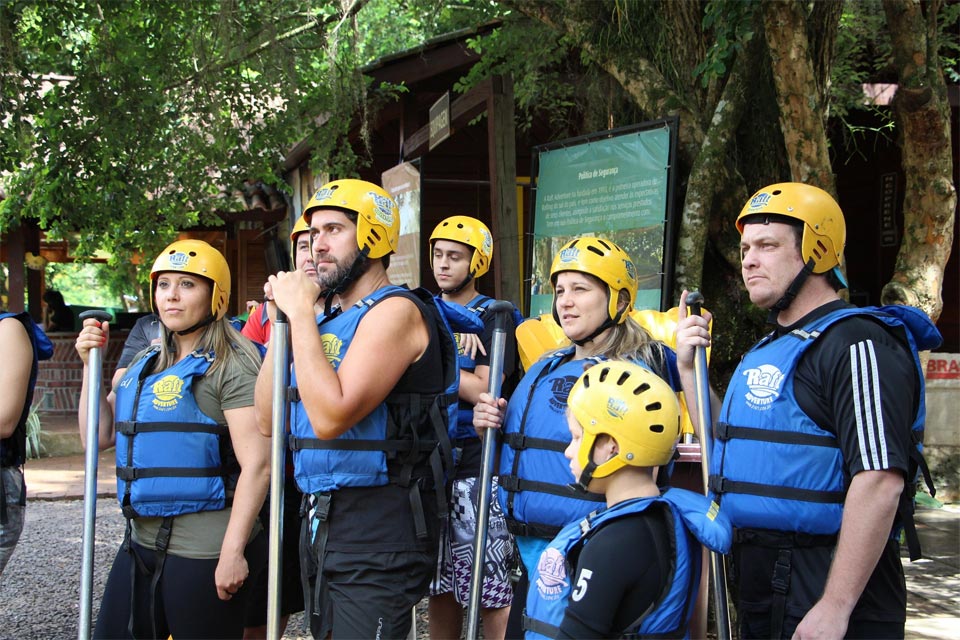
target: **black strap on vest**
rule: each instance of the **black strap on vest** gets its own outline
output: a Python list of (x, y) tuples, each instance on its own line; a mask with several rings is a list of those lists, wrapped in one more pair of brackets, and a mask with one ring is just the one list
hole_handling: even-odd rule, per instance
[(791, 572), (792, 551), (788, 548), (782, 548), (778, 552), (771, 581), (771, 587), (773, 594), (770, 626), (771, 638), (781, 639), (786, 605), (786, 597), (789, 592)]
[(914, 517), (915, 513), (915, 498), (917, 490), (917, 475), (921, 474), (931, 496), (935, 497), (936, 491), (928, 465), (920, 449), (919, 445), (922, 440), (922, 432), (912, 431), (914, 441), (910, 451), (907, 480), (899, 501), (898, 510), (911, 562), (918, 560), (922, 557), (922, 551)]
[[(733, 493), (825, 504), (843, 504), (845, 497), (845, 491), (822, 491), (732, 480), (715, 474), (709, 477), (708, 488), (719, 496), (725, 493)], [(834, 448), (838, 447), (837, 438), (833, 436), (769, 430), (757, 428), (734, 426), (725, 422), (717, 422), (716, 439), (724, 441), (736, 439), (785, 444)]]
[(816, 503), (833, 504), (840, 504), (844, 502), (845, 495), (844, 491), (819, 491), (740, 481), (735, 481), (716, 475), (710, 475), (708, 482), (709, 489), (719, 495), (726, 493), (736, 493)]
[(229, 435), (228, 425), (185, 422), (149, 422), (127, 421), (119, 421), (115, 423), (116, 433), (130, 436), (142, 433), (171, 432), (194, 433), (208, 433), (220, 436)]
[[(301, 583), (304, 596), (304, 618), (303, 629), (310, 628), (315, 637), (326, 638), (330, 621), (326, 619), (327, 585), (323, 575), (323, 566), (329, 531), (329, 516), (332, 499), (332, 493), (304, 494), (300, 508), (301, 528), (300, 535)], [(317, 520), (317, 531), (311, 540), (312, 520)], [(314, 584), (312, 589), (310, 583), (312, 577)]]
[(553, 439), (539, 438), (527, 436), (522, 433), (506, 433), (502, 435), (502, 441), (515, 450), (519, 451), (530, 448), (553, 451), (562, 453), (566, 450), (567, 444)]
[(148, 569), (146, 565), (133, 548), (131, 519), (128, 519), (121, 549), (132, 556), (130, 584), (130, 615), (128, 621), (128, 632), (131, 638), (137, 638), (138, 622), (136, 618), (136, 583), (138, 572), (150, 577), (149, 602), (149, 610), (151, 638), (159, 638), (156, 609), (159, 584), (162, 575), (172, 530), (174, 519), (171, 515), (164, 518), (158, 530), (155, 542), (155, 565), (152, 571)]
[(784, 444), (827, 447), (832, 448), (838, 448), (838, 441), (835, 436), (771, 430), (758, 428), (733, 426), (725, 422), (717, 422), (715, 430), (715, 437), (719, 440), (739, 439)]

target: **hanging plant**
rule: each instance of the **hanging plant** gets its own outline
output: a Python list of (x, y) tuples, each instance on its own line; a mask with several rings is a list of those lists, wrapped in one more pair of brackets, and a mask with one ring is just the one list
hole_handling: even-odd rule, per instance
[(39, 458), (44, 448), (41, 441), (42, 427), (38, 408), (35, 404), (31, 408), (26, 421), (26, 458), (33, 459)]

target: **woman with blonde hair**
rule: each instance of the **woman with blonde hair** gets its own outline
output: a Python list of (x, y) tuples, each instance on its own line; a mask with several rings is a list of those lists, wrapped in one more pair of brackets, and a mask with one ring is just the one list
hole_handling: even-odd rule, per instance
[[(230, 292), (230, 273), (224, 257), (207, 242), (184, 239), (171, 244), (157, 257), (151, 272), (152, 307), (161, 320), (160, 342), (137, 355), (115, 389), (100, 401), (99, 449), (116, 446), (118, 498), (127, 523), (127, 533), (109, 575), (94, 634), (98, 638), (237, 638), (242, 636), (247, 593), (246, 579), (266, 562), (266, 539), (258, 517), (269, 483), (269, 441), (258, 433), (252, 397), (261, 358), (255, 346), (237, 332), (225, 318)], [(89, 350), (107, 344), (109, 324), (87, 319), (75, 345), (85, 367), (78, 419), (82, 438), (86, 433)]]
[[(571, 439), (565, 416), (567, 395), (586, 366), (608, 359), (629, 360), (649, 369), (680, 390), (675, 352), (656, 340), (629, 316), (638, 290), (636, 269), (627, 252), (611, 241), (598, 237), (580, 237), (569, 242), (556, 254), (549, 274), (554, 290), (553, 316), (570, 342), (567, 347), (548, 353), (530, 367), (507, 402), (501, 398), (495, 404), (489, 394), (482, 394), (474, 410), (474, 426), (479, 430), (502, 427), (498, 497), (510, 531), (514, 534), (523, 572), (514, 592), (514, 602), (525, 602), (527, 585), (526, 576), (531, 573), (543, 550), (566, 523), (581, 519), (602, 505), (605, 497), (585, 491), (570, 491), (568, 463), (563, 453)], [(523, 637), (520, 626), (521, 607), (513, 607), (507, 629), (507, 638)]]

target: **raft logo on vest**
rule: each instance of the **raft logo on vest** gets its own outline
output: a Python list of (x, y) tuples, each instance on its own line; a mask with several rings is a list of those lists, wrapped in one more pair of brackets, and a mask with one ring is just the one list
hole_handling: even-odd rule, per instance
[(539, 595), (546, 601), (554, 601), (562, 597), (569, 584), (567, 580), (564, 556), (556, 548), (548, 547), (541, 555), (537, 566), (538, 576), (536, 582)]
[(184, 382), (180, 377), (171, 374), (163, 377), (153, 385), (152, 390), (154, 396), (153, 403), (154, 409), (161, 411), (170, 411), (175, 409), (182, 396), (181, 394)]
[(779, 396), (781, 385), (784, 379), (784, 374), (775, 365), (765, 364), (742, 372), (746, 377), (746, 384), (750, 390), (744, 395), (750, 408), (762, 411), (768, 409)]
[(550, 379), (548, 382), (552, 396), (548, 399), (551, 409), (558, 413), (564, 413), (566, 409), (567, 401), (570, 391), (576, 382), (578, 378), (574, 376), (558, 376)]
[(342, 360), (341, 353), (343, 346), (343, 340), (331, 333), (321, 334), (322, 347), (327, 360), (336, 368)]

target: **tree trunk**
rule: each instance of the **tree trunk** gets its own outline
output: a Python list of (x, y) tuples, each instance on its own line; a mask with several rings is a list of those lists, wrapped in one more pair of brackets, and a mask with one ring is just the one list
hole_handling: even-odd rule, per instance
[(828, 151), (829, 147), (823, 119), (823, 107), (818, 98), (816, 88), (823, 84), (816, 80), (807, 36), (805, 15), (799, 2), (787, 0), (763, 3), (764, 31), (773, 67), (773, 76), (780, 112), (780, 122), (793, 180), (818, 186), (835, 195), (835, 183)]
[(946, 87), (936, 51), (936, 29), (937, 3), (927, 5), (926, 26), (920, 3), (914, 0), (884, 0), (884, 7), (890, 32), (895, 63), (899, 77), (899, 86), (894, 102), (894, 112), (901, 135), (902, 162), (906, 184), (903, 203), (904, 231), (892, 279), (882, 290), (881, 299), (884, 304), (909, 304), (922, 308), (935, 322), (941, 314), (943, 274), (951, 251), (957, 195), (953, 179), (953, 160), (951, 150), (950, 112), (946, 94)]

